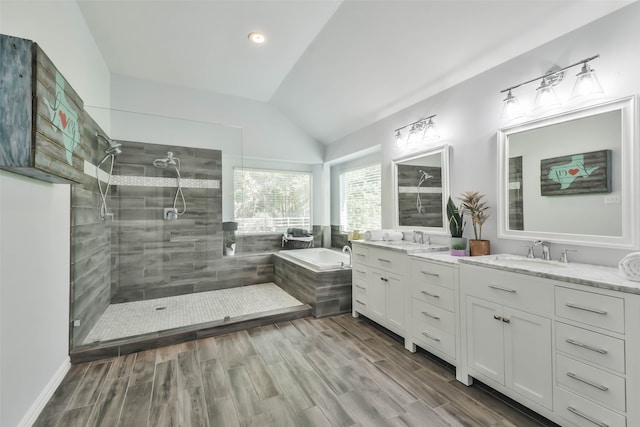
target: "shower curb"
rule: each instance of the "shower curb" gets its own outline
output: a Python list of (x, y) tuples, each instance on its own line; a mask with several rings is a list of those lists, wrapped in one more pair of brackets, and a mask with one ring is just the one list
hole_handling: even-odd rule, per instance
[(71, 364), (75, 364), (110, 358), (181, 343), (230, 333), (253, 328), (311, 316), (312, 312), (312, 307), (306, 304), (293, 307), (255, 314), (241, 316), (228, 321), (220, 321), (173, 329), (152, 334), (147, 334), (120, 340), (116, 340), (86, 349), (78, 349), (70, 352)]

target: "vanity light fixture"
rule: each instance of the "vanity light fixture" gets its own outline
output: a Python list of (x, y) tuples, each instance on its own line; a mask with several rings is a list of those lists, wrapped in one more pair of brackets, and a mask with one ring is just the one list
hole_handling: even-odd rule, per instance
[(523, 112), (519, 107), (519, 103), (516, 96), (511, 91), (529, 83), (540, 81), (533, 107), (534, 110), (544, 107), (550, 107), (559, 105), (560, 101), (556, 93), (555, 88), (563, 79), (565, 70), (582, 64), (582, 70), (576, 75), (577, 79), (570, 99), (574, 99), (586, 96), (601, 94), (604, 92), (593, 69), (589, 67), (589, 62), (600, 57), (599, 53), (567, 66), (551, 71), (546, 74), (509, 87), (500, 91), (500, 93), (508, 93), (503, 102), (502, 118), (508, 120), (522, 116)]
[(263, 44), (266, 40), (266, 39), (265, 35), (259, 32), (252, 32), (248, 34), (248, 37), (250, 41), (256, 44)]
[[(404, 147), (408, 145), (415, 145), (424, 142), (428, 142), (439, 138), (436, 125), (433, 121), (433, 119), (436, 115), (435, 114), (400, 127), (395, 130), (395, 140), (399, 147)], [(410, 127), (410, 128), (406, 136), (402, 134), (402, 130), (407, 128)]]

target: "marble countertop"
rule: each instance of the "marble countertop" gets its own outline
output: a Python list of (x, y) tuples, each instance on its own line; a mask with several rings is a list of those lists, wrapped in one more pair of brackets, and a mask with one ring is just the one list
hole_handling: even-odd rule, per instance
[(440, 251), (438, 252), (434, 252), (412, 253), (409, 255), (413, 258), (422, 259), (426, 260), (433, 261), (451, 266), (457, 266), (460, 258), (465, 258), (460, 256), (452, 256), (449, 251), (444, 252)]
[(407, 253), (411, 255), (413, 254), (420, 253), (443, 251), (447, 251), (449, 250), (448, 246), (433, 244), (420, 244), (404, 240), (396, 241), (375, 241), (355, 240), (351, 243), (359, 244), (393, 250)]
[(471, 257), (459, 257), (459, 263), (486, 267), (544, 278), (562, 281), (570, 283), (635, 294), (640, 294), (640, 282), (629, 281), (616, 267), (610, 267), (576, 263), (561, 263), (557, 261), (546, 261), (538, 259), (529, 259), (522, 256), (507, 254), (492, 255)]

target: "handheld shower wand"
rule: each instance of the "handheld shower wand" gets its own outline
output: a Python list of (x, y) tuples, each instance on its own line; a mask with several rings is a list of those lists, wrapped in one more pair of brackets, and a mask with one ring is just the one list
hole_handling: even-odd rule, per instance
[[(177, 176), (177, 190), (174, 199), (172, 208), (165, 208), (164, 217), (165, 220), (176, 220), (179, 215), (183, 215), (187, 210), (186, 201), (182, 189), (180, 169), (180, 160), (174, 157), (173, 152), (169, 151), (166, 158), (162, 159), (156, 159), (152, 162), (155, 167), (161, 168), (165, 168), (168, 166), (173, 166)], [(182, 200), (183, 207), (182, 211), (178, 211), (177, 206), (177, 201), (179, 195)]]
[[(100, 160), (96, 166), (96, 177), (101, 199), (100, 213), (99, 214), (102, 221), (106, 220), (110, 215), (112, 218), (113, 214), (108, 214), (106, 199), (109, 189), (115, 161), (115, 156), (122, 153), (122, 144), (112, 140), (101, 134), (97, 133), (94, 135), (99, 139), (101, 138), (106, 141), (109, 145), (105, 151), (104, 157)], [(111, 159), (111, 162), (105, 189), (103, 189), (100, 177), (100, 168), (107, 159)]]

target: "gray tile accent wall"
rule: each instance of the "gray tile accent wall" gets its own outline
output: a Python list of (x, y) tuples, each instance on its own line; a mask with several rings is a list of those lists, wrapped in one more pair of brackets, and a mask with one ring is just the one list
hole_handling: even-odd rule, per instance
[(348, 234), (341, 232), (339, 225), (331, 225), (331, 247), (340, 248), (344, 247), (346, 245), (350, 246), (350, 242), (348, 240)]
[(352, 280), (351, 269), (343, 269), (320, 272), (316, 272), (274, 255), (274, 282), (288, 293), (305, 304), (311, 305), (314, 317), (323, 317), (351, 311), (352, 303)]

